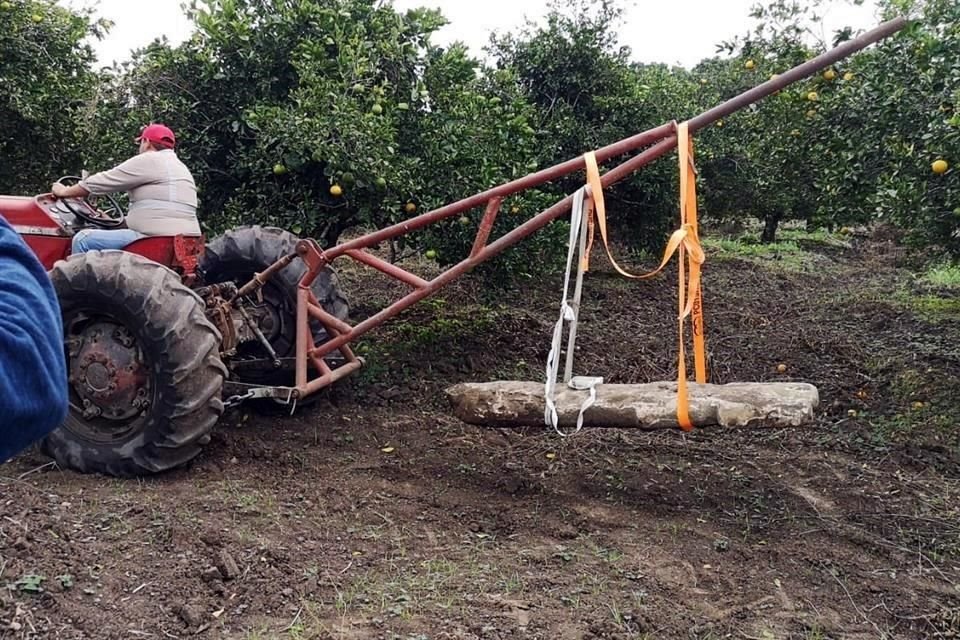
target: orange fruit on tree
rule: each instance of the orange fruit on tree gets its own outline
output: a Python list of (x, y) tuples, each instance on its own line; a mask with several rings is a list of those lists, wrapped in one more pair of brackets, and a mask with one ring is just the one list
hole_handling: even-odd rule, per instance
[(938, 159), (932, 163), (931, 167), (934, 173), (940, 175), (944, 174), (949, 168), (949, 164), (946, 160), (942, 159)]

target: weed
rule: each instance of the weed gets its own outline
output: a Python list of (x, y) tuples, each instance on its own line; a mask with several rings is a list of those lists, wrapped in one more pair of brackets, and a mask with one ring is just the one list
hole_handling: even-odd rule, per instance
[(575, 593), (570, 595), (564, 595), (560, 597), (560, 602), (566, 606), (574, 609), (578, 609), (581, 603), (581, 599), (580, 595)]
[(956, 264), (943, 263), (930, 267), (921, 277), (922, 281), (932, 286), (946, 288), (960, 288), (960, 265)]
[(834, 234), (825, 229), (821, 229), (809, 230), (801, 228), (782, 228), (778, 234), (781, 242), (785, 241), (818, 243), (832, 245), (842, 244)]
[(824, 634), (824, 632), (819, 625), (814, 625), (806, 631), (804, 636), (805, 640), (823, 640), (827, 637)]
[(934, 435), (946, 443), (955, 443), (957, 439), (953, 409), (958, 383), (956, 379), (948, 374), (934, 369), (920, 370), (905, 366), (893, 376), (889, 390), (895, 408), (895, 412), (875, 416), (870, 420), (877, 444), (885, 445), (890, 442), (913, 438), (920, 432)]
[(504, 578), (500, 581), (499, 586), (504, 594), (523, 593), (525, 590), (525, 585), (519, 573), (515, 571), (512, 574)]
[(931, 322), (936, 322), (960, 317), (960, 300), (953, 298), (947, 298), (931, 295), (913, 296), (909, 301), (909, 306), (922, 318)]
[(364, 358), (364, 365), (354, 377), (354, 379), (359, 386), (365, 386), (376, 382), (386, 377), (391, 372), (391, 368), (387, 362), (389, 354), (384, 347), (378, 346), (379, 343), (375, 342), (371, 344), (364, 343), (357, 349), (357, 353)]
[(38, 594), (43, 591), (42, 584), (46, 579), (43, 575), (29, 574), (23, 576), (11, 585), (8, 586), (14, 590), (25, 593)]
[[(866, 301), (873, 302), (889, 302), (912, 312), (920, 319), (935, 324), (945, 320), (955, 320), (960, 317), (960, 301), (953, 296), (945, 297), (930, 293), (918, 294), (912, 289), (906, 281), (902, 281), (893, 292), (885, 291), (870, 292), (860, 298)], [(960, 267), (957, 267), (958, 273), (960, 273)]]
[(788, 271), (795, 272), (802, 272), (809, 271), (812, 267), (814, 256), (803, 249), (796, 241), (787, 240), (771, 243), (760, 243), (750, 236), (734, 240), (723, 238), (703, 238), (703, 245), (708, 254), (724, 258), (737, 258), (753, 262), (768, 264), (773, 263)]
[(594, 556), (601, 559), (610, 564), (614, 564), (620, 561), (625, 556), (620, 550), (613, 548), (607, 548), (591, 543), (590, 542), (589, 546)]
[(558, 546), (557, 551), (551, 557), (556, 558), (566, 564), (572, 562), (576, 559), (577, 555), (574, 551), (562, 546)]

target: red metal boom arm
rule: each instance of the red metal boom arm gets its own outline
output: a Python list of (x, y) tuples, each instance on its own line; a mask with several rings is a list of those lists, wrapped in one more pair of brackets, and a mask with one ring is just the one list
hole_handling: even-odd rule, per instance
[[(308, 270), (299, 284), (297, 346), (297, 391), (301, 397), (315, 392), (359, 368), (361, 364), (349, 348), (348, 343), (388, 320), (483, 262), (494, 257), (568, 212), (572, 202), (572, 196), (568, 196), (490, 244), (486, 244), (503, 198), (579, 171), (585, 167), (584, 158), (578, 157), (394, 225), (346, 242), (324, 251), (312, 240), (304, 240), (297, 244), (297, 253), (307, 264)], [(482, 205), (486, 207), (470, 256), (428, 281), (367, 253), (365, 249), (468, 211)], [(413, 291), (377, 314), (352, 327), (324, 311), (311, 294), (310, 285), (325, 266), (344, 255), (385, 273), (411, 286)], [(688, 128), (693, 133), (804, 78), (812, 75), (904, 28), (908, 21), (902, 17), (889, 21), (691, 119)], [(677, 143), (675, 123), (668, 123), (596, 150), (597, 161), (602, 162), (652, 145), (604, 174), (601, 180), (605, 189), (674, 149)], [(314, 345), (308, 323), (311, 318), (320, 321), (326, 327), (331, 339), (321, 345)], [(323, 362), (323, 356), (340, 349), (347, 362), (333, 371)], [(312, 381), (307, 380), (308, 360), (321, 375)]]

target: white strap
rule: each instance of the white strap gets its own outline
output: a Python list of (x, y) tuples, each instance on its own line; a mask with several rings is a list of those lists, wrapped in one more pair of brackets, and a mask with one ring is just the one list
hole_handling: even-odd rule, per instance
[[(584, 412), (596, 402), (596, 386), (603, 383), (603, 378), (593, 377), (572, 377), (572, 367), (583, 275), (583, 256), (585, 252), (587, 229), (585, 186), (575, 193), (571, 213), (570, 233), (562, 299), (559, 318), (555, 326), (546, 366), (545, 398), (546, 402), (544, 418), (546, 425), (552, 426), (557, 433), (563, 437), (575, 435), (582, 429)], [(560, 355), (565, 321), (570, 323), (570, 333), (567, 349), (567, 364), (565, 374), (569, 388), (577, 390), (589, 390), (589, 396), (581, 406), (578, 416), (576, 429), (571, 433), (566, 433), (558, 427), (559, 418), (555, 403), (556, 386), (560, 363)], [(574, 300), (572, 306), (568, 300), (570, 279), (573, 261), (577, 257), (577, 268)]]

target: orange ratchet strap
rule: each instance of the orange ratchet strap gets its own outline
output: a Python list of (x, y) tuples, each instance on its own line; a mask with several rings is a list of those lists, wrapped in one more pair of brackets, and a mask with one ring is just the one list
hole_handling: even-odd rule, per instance
[[(692, 316), (696, 382), (704, 384), (707, 376), (701, 281), (701, 270), (705, 257), (698, 235), (696, 188), (696, 171), (694, 163), (693, 146), (687, 122), (677, 126), (677, 137), (680, 167), (680, 193), (681, 227), (671, 235), (660, 264), (655, 270), (644, 274), (633, 274), (622, 268), (612, 256), (606, 222), (605, 206), (598, 164), (594, 152), (585, 153), (587, 180), (590, 190), (587, 216), (590, 247), (593, 240), (593, 213), (596, 212), (596, 221), (607, 256), (618, 273), (630, 279), (649, 279), (661, 272), (677, 252), (679, 263), (678, 321), (679, 327), (679, 355), (677, 416), (681, 428), (686, 431), (692, 430), (693, 426), (689, 416), (689, 396), (687, 387), (685, 341), (685, 319)], [(589, 268), (589, 247), (582, 266), (586, 272)]]

